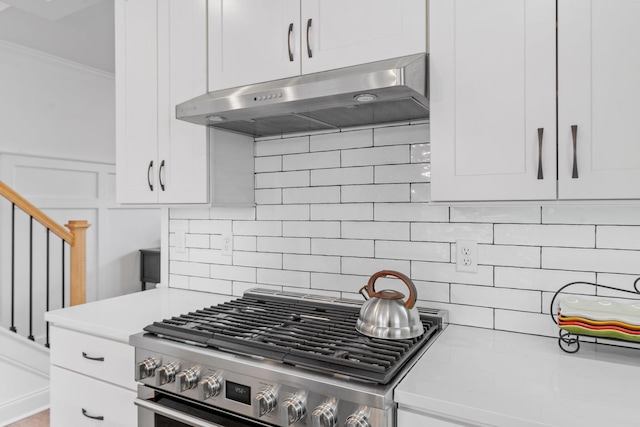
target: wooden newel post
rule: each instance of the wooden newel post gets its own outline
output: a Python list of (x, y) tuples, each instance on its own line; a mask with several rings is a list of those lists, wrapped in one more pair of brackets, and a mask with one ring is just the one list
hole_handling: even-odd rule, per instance
[(70, 248), (70, 306), (77, 305), (86, 303), (86, 231), (91, 225), (85, 220), (79, 220), (75, 221), (70, 221), (65, 225), (74, 237), (74, 241)]

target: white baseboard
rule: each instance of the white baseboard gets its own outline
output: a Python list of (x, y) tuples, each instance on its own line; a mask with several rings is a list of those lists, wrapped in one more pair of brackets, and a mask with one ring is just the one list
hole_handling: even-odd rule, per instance
[(17, 334), (6, 330), (0, 327), (0, 357), (8, 359), (14, 364), (26, 370), (29, 370), (36, 374), (48, 379), (50, 369), (50, 365), (49, 349), (43, 345), (32, 341)]
[(49, 390), (49, 386), (35, 391), (29, 394), (21, 396), (9, 402), (0, 402), (0, 427), (3, 427), (49, 408), (50, 401)]

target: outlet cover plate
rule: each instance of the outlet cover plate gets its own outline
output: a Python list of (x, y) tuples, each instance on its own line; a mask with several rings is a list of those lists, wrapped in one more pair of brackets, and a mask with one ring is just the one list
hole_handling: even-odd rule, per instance
[(477, 261), (477, 254), (478, 250), (477, 245), (477, 241), (469, 240), (456, 240), (456, 270), (459, 272), (466, 272), (477, 273), (478, 268)]

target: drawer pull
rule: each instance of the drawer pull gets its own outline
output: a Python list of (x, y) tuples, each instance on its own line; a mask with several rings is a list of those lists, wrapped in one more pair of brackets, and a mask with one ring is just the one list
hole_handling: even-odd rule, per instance
[(577, 130), (578, 126), (576, 125), (572, 125), (571, 128), (572, 133), (573, 153), (573, 160), (572, 179), (576, 179), (580, 177), (578, 176), (577, 153)]
[(537, 179), (541, 181), (544, 177), (543, 175), (542, 156), (543, 133), (544, 129), (542, 128), (538, 128), (538, 160), (538, 170)]
[(83, 416), (84, 416), (91, 419), (102, 421), (104, 420), (104, 416), (95, 416), (91, 415), (83, 408), (82, 407), (82, 412)]
[(90, 360), (96, 361), (100, 361), (102, 362), (106, 359), (103, 357), (94, 357), (88, 356), (86, 352), (82, 352), (83, 359), (84, 358)]

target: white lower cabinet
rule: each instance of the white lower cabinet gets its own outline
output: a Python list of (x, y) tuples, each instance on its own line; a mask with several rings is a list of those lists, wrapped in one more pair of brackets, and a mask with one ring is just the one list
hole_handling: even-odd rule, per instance
[(54, 366), (52, 366), (50, 375), (51, 381), (51, 404), (50, 423), (51, 427), (75, 426), (131, 427), (137, 425), (137, 410), (134, 402), (136, 395), (135, 391), (112, 385), (78, 373)]
[(119, 342), (97, 336), (58, 327), (51, 326), (51, 370), (50, 377), (51, 403), (50, 422), (51, 427), (86, 426), (117, 427), (128, 427), (137, 425), (137, 410), (134, 404), (136, 394), (136, 384), (133, 378), (134, 348), (125, 343)]

